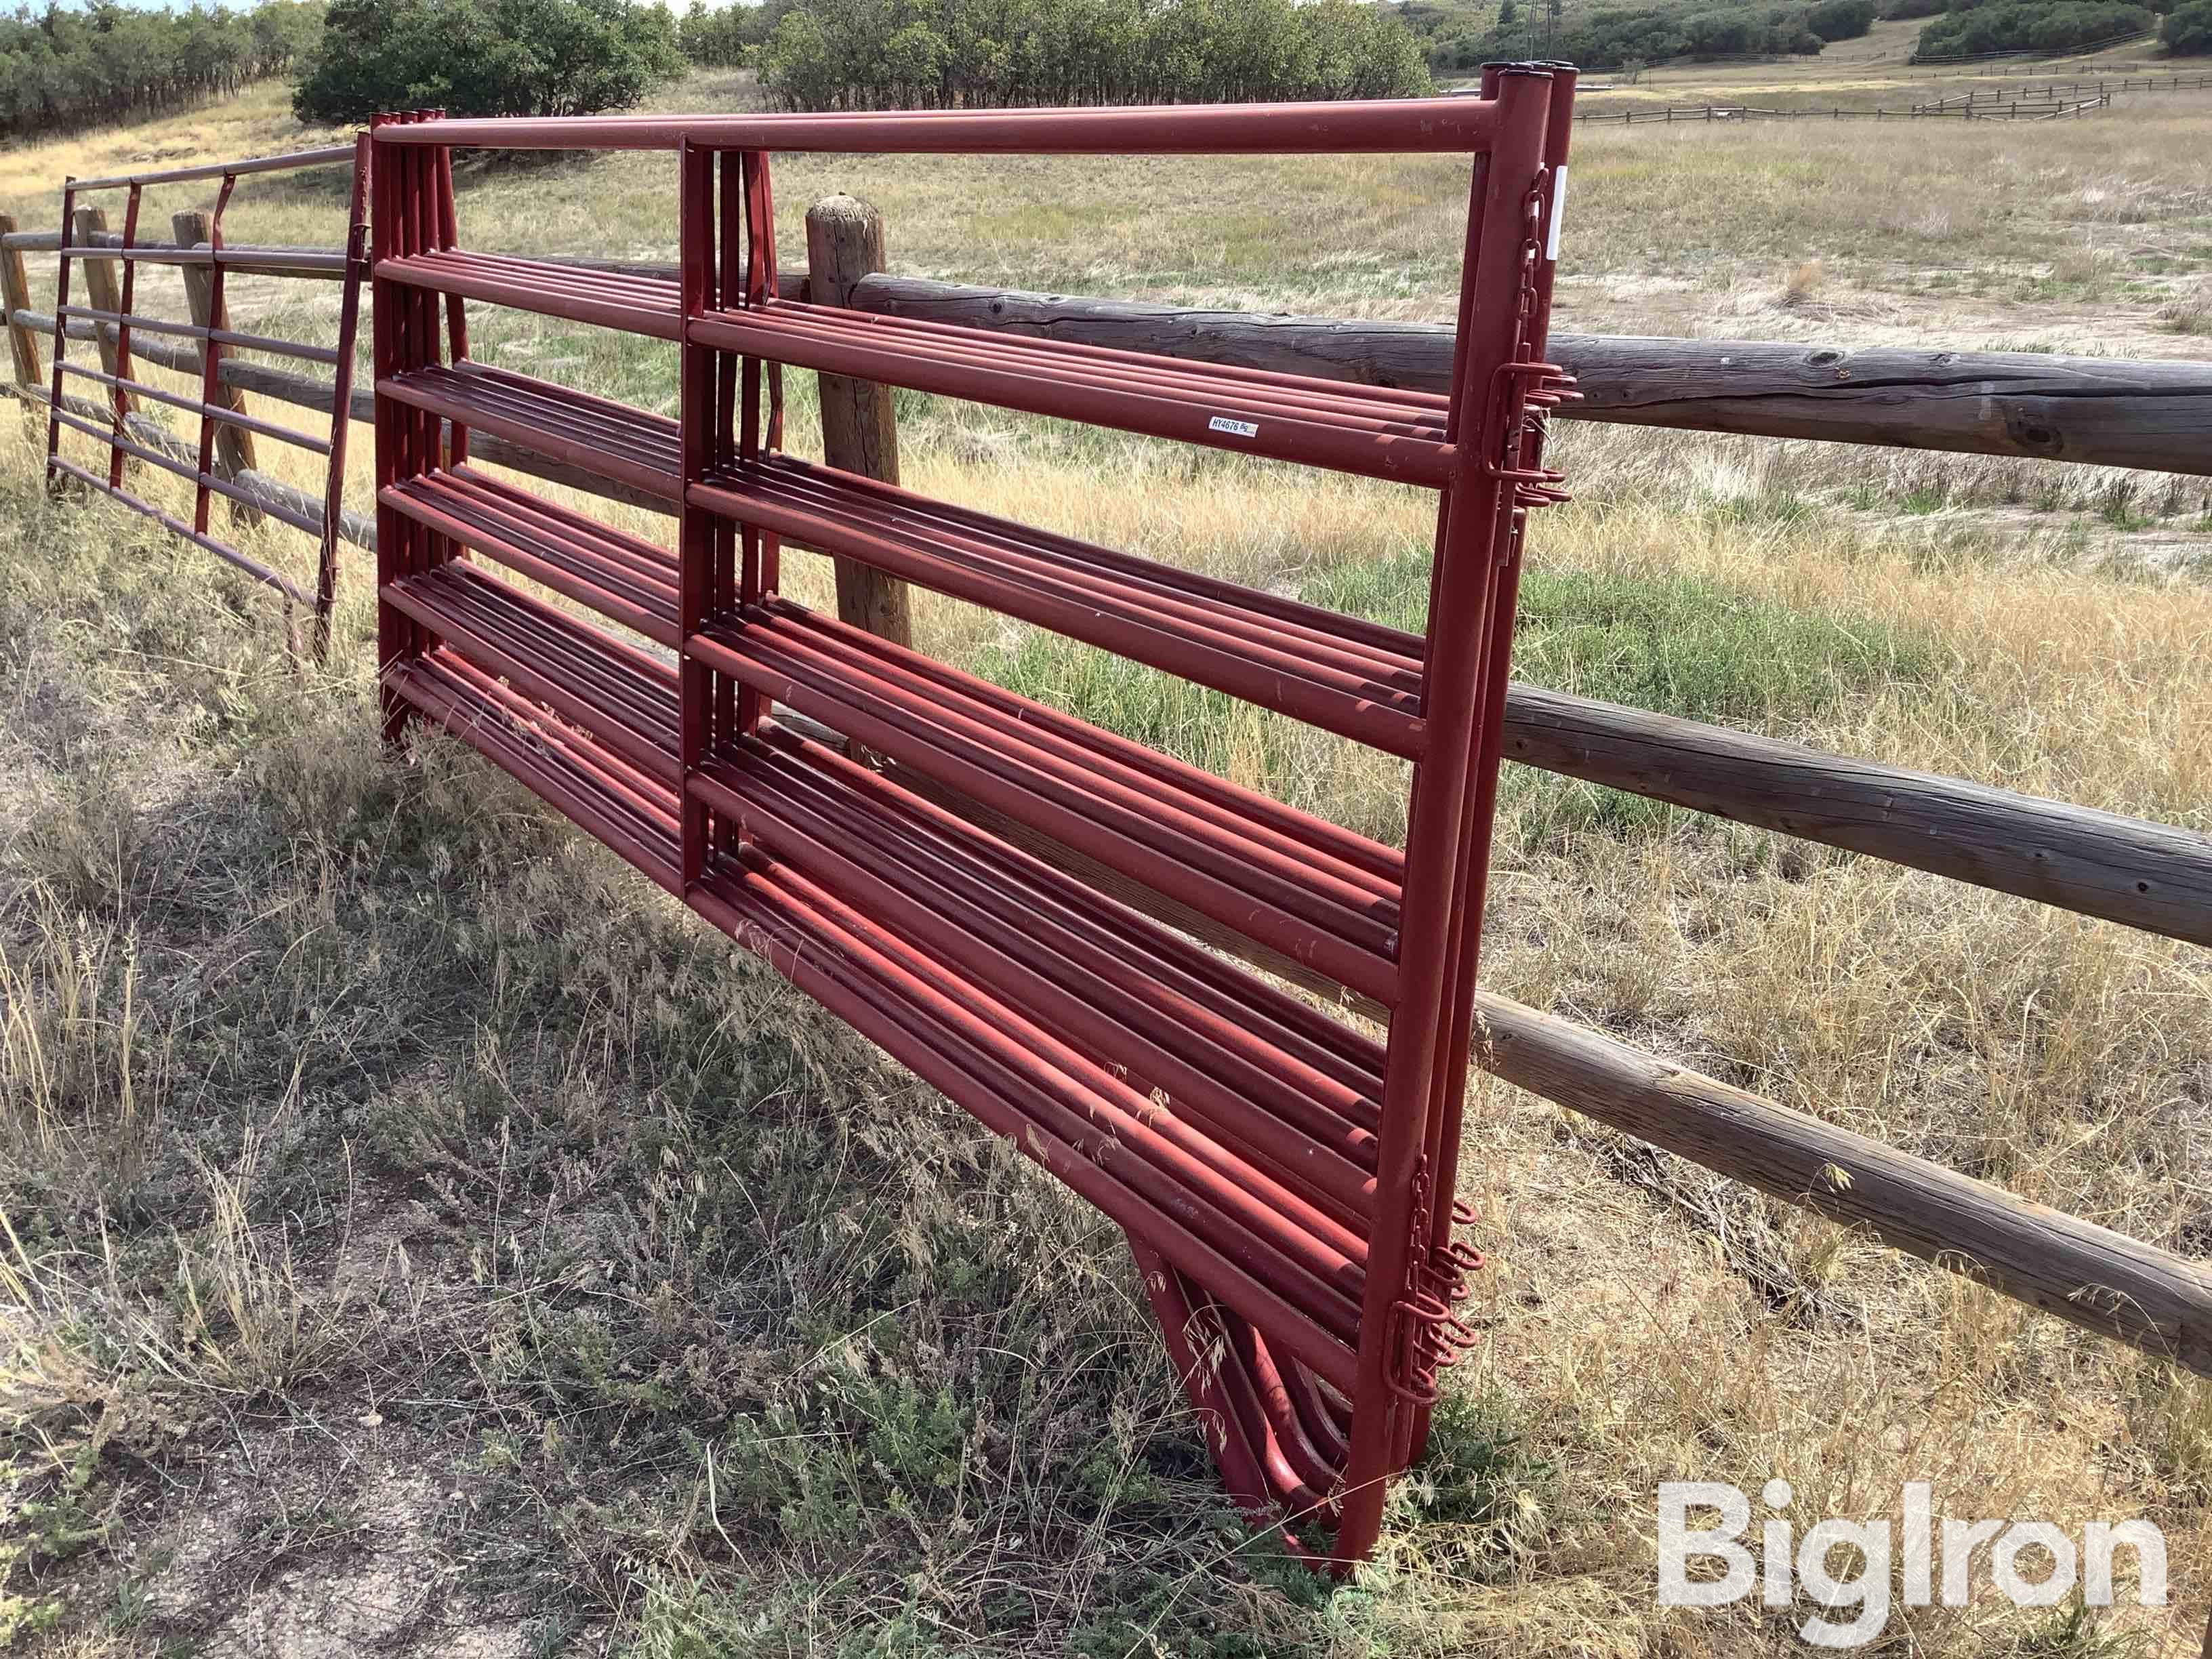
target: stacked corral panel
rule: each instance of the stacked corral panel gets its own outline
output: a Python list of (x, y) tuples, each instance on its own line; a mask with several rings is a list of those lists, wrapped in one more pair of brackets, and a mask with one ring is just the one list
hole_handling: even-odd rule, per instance
[[(1452, 1239), (1462, 1097), (1523, 509), (1555, 496), (1541, 463), (1542, 413), (1565, 390), (1543, 354), (1573, 75), (1512, 65), (1489, 71), (1480, 99), (1285, 106), (486, 122), (393, 117), (373, 130), (381, 660), (392, 729), (417, 712), (458, 732), (1124, 1226), (1231, 1491), (1255, 1512), (1334, 1523), (1334, 1558), (1360, 1558), (1377, 1535), (1387, 1478), (1419, 1453), (1470, 1252)], [(1473, 160), (1453, 392), (1442, 397), (1005, 335), (778, 298), (769, 161), (772, 151), (1095, 154), (1459, 152)], [(1425, 635), (1414, 635), (947, 503), (784, 453), (780, 373), (790, 366), (1434, 489), (1442, 500)], [(1406, 847), (1384, 846), (793, 602), (778, 582), (784, 544), (845, 558), (1264, 706), (1413, 763)], [(679, 155), (679, 281), (593, 272), (460, 248), (449, 158), (452, 147), (670, 149)], [(464, 298), (677, 342), (681, 393), (673, 421), (470, 360)], [(949, 792), (1023, 837), (1055, 845), (1389, 1010), (1383, 1042), (940, 804)], [(467, 434), (479, 429), (667, 503), (681, 518), (676, 552), (606, 526), (469, 464)], [(538, 597), (501, 569), (592, 611), (635, 641)]]

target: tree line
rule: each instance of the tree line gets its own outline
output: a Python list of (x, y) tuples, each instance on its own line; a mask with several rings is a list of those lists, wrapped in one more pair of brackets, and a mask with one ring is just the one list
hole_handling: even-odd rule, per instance
[(1425, 93), (1431, 87), (1420, 44), (1387, 9), (1345, 0), (817, 0), (784, 10), (758, 53), (762, 86), (780, 104), (795, 109), (945, 108), (1380, 97)]
[[(2008, 52), (2064, 52), (2148, 32), (2172, 7), (2172, 0), (1944, 0), (1941, 11), (1921, 32), (1915, 50), (1916, 58), (1941, 58)], [(2172, 30), (2167, 30), (2167, 46), (2172, 51)]]
[(0, 16), (0, 134), (12, 137), (45, 137), (94, 125), (138, 119), (237, 91), (249, 82), (285, 73), (313, 50), (321, 30), (321, 0), (272, 0), (245, 13), (202, 5), (185, 9), (143, 9), (97, 0), (82, 9), (66, 9), (51, 2), (42, 12), (21, 6), (10, 16)]
[(1587, 70), (1610, 71), (1672, 62), (1817, 54), (1826, 43), (1864, 35), (1877, 15), (1876, 0), (1816, 0), (1811, 4), (1684, 3), (1566, 9), (1563, 0), (1498, 0), (1498, 5), (1462, 3), (1460, 0), (1401, 0), (1389, 9), (1420, 38), (1432, 73), (1468, 75), (1486, 61), (1534, 56), (1572, 62)]

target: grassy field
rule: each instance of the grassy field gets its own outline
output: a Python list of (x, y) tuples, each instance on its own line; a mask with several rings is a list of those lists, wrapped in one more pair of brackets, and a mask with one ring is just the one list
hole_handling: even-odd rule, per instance
[[(1490, 1255), (1431, 1462), (1401, 1490), (1376, 1561), (1343, 1586), (1286, 1565), (1226, 1510), (1111, 1227), (455, 745), (378, 746), (367, 562), (349, 563), (331, 667), (301, 672), (261, 595), (108, 510), (44, 501), (32, 450), (0, 423), (0, 1646), (86, 1659), (178, 1654), (1316, 1656), (1786, 1653), (1807, 1608), (1665, 1612), (1653, 1606), (1653, 1491), (1661, 1480), (1790, 1480), (1794, 1519), (1894, 1513), (1904, 1481), (1931, 1481), (1937, 1514), (2155, 1520), (2169, 1540), (2172, 1607), (2020, 1611), (1994, 1595), (1893, 1620), (1885, 1653), (2079, 1659), (2196, 1655), (2212, 1596), (2212, 1391), (1497, 1083), (1475, 1082), (1463, 1183)], [(2212, 831), (2212, 489), (2156, 475), (1576, 426), (1557, 445), (1578, 498), (1539, 524), (1516, 659), (1527, 680)], [(2212, 1257), (2212, 957), (2202, 951), (1517, 770), (1508, 776), (1486, 966), (1491, 987), (2145, 1239)], [(1579, 134), (1559, 319), (1565, 328), (2201, 356), (2212, 260), (2212, 94), (2169, 94), (2066, 126), (1778, 127)], [(938, 167), (854, 158), (779, 173), (787, 248), (809, 198), (843, 188), (883, 206), (898, 269), (972, 281), (1400, 318), (1448, 312), (1460, 174), (1434, 161)], [(921, 398), (902, 399), (907, 482), (931, 492), (1406, 624), (1419, 622), (1430, 520), (1414, 496)], [(1328, 741), (944, 601), (922, 603), (930, 642), (995, 678), (1379, 835), (1395, 835), (1403, 778)], [(619, 158), (467, 173), (464, 234), (488, 247), (665, 253), (672, 169)], [(273, 88), (192, 120), (0, 155), (0, 209), (50, 223), (59, 174), (301, 143)], [(479, 310), (477, 338), (495, 362), (668, 408), (665, 352)], [(335, 240), (336, 187), (244, 184), (235, 240)], [(328, 304), (240, 284), (239, 317), (328, 330)], [(704, 76), (664, 101), (726, 106), (747, 89)], [(1881, 81), (1881, 39), (1831, 72)], [(792, 431), (811, 441), (811, 390), (796, 376)]]

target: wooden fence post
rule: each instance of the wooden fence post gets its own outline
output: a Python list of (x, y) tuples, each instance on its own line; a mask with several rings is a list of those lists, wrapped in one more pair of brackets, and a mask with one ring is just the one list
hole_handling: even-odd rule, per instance
[[(817, 376), (825, 459), (833, 467), (890, 483), (900, 482), (896, 431), (891, 389), (882, 384), (824, 374)], [(847, 307), (860, 279), (884, 270), (885, 262), (882, 216), (872, 205), (841, 193), (814, 203), (806, 213), (809, 297), (813, 304)], [(907, 585), (867, 566), (841, 558), (834, 561), (839, 617), (843, 622), (905, 647), (912, 642), (910, 603)]]
[[(227, 422), (215, 423), (214, 471), (216, 477), (230, 480), (257, 467), (257, 455), (252, 432)], [(211, 276), (207, 267), (187, 264), (179, 267), (191, 321), (199, 327), (230, 327), (227, 303), (220, 319), (213, 315)], [(205, 211), (190, 209), (172, 214), (173, 239), (180, 248), (211, 243), (210, 218)], [(213, 400), (218, 407), (245, 414), (244, 395), (231, 385), (219, 384)], [(263, 514), (244, 503), (231, 500), (228, 509), (233, 525), (249, 526), (260, 523)], [(198, 355), (204, 361), (208, 343), (198, 342)]]
[[(20, 249), (0, 247), (0, 303), (4, 303), (7, 313), (6, 325), (11, 351), (14, 383), (19, 387), (35, 389), (39, 395), (21, 397), (27, 431), (35, 428), (43, 437), (44, 419), (37, 414), (46, 388), (35, 336), (28, 325), (16, 322), (16, 313), (30, 311), (31, 302), (27, 270)], [(18, 228), (14, 216), (0, 213), (0, 237), (15, 234)]]
[[(121, 313), (120, 259), (82, 258), (76, 262), (83, 272), (88, 301), (94, 309)], [(76, 242), (88, 246), (108, 230), (105, 211), (97, 208), (80, 208), (76, 214)], [(119, 374), (118, 343), (111, 325), (95, 322), (94, 328), (103, 368), (110, 376)], [(125, 410), (137, 411), (139, 399), (127, 392), (123, 394)]]

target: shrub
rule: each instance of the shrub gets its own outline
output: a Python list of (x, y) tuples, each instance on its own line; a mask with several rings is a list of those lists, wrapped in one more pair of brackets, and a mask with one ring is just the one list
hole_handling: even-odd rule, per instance
[(2212, 0), (2193, 0), (2189, 3), (2177, 7), (2166, 19), (2160, 37), (2167, 52), (2173, 55), (2199, 55), (2212, 53)]
[(1430, 85), (1421, 44), (1394, 14), (1351, 0), (1167, 0), (1148, 6), (1133, 0), (818, 0), (783, 15), (761, 53), (762, 84), (785, 106), (807, 109), (933, 108), (1378, 97), (1425, 92)]
[(1915, 53), (1922, 57), (1968, 56), (2003, 51), (2063, 52), (2149, 29), (2154, 15), (2144, 7), (2107, 0), (2062, 0), (2057, 4), (2023, 3), (2021, 0), (1991, 0), (1965, 10), (1955, 9), (1929, 23), (1922, 32)]
[(634, 6), (623, 0), (336, 0), (329, 10), (315, 58), (294, 100), (295, 112), (302, 121), (341, 125), (387, 111), (437, 106), (464, 116), (572, 116), (628, 106), (683, 67), (674, 18), (664, 7)]
[(1877, 11), (1873, 0), (1823, 0), (1808, 12), (1804, 21), (1808, 29), (1825, 43), (1863, 37), (1869, 33)]

